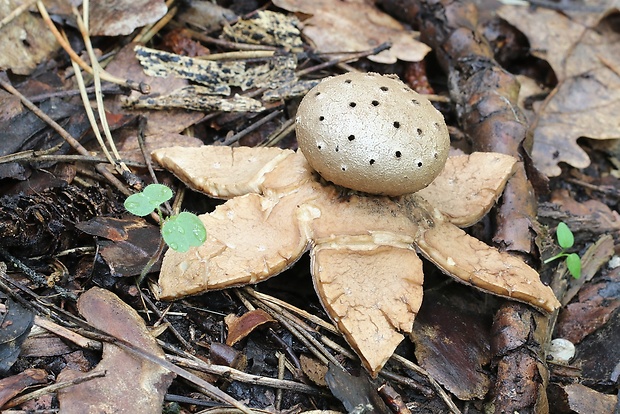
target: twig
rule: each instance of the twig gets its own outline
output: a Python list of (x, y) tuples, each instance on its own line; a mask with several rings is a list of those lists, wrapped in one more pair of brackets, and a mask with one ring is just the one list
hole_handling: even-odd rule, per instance
[(302, 317), (319, 326), (335, 334), (339, 334), (338, 330), (330, 323), (304, 310), (298, 308), (286, 302), (274, 297), (257, 291), (249, 287), (244, 288), (244, 290), (247, 294), (268, 303), (267, 304), (271, 303), (276, 305)]
[[(75, 96), (80, 94), (80, 90), (76, 89), (69, 89), (65, 90), (43, 93), (37, 95), (29, 96), (29, 100), (34, 103), (38, 103), (53, 98), (63, 98)], [(102, 88), (102, 92), (107, 95), (120, 95), (124, 93), (118, 85), (113, 85), (107, 84)], [(94, 86), (90, 86), (85, 88), (88, 95), (94, 93)]]
[(423, 376), (428, 380), (450, 410), (451, 413), (456, 414), (461, 414), (461, 412), (446, 392), (428, 372), (422, 368), (398, 354), (394, 354), (391, 358), (400, 363), (404, 366), (414, 371)]
[(104, 377), (107, 373), (104, 371), (93, 371), (71, 380), (59, 382), (42, 388), (27, 394), (15, 398), (6, 403), (2, 408), (11, 408), (23, 404), (28, 401), (38, 398), (44, 395), (53, 393), (65, 388), (69, 387), (98, 378)]
[(320, 342), (309, 333), (310, 329), (307, 325), (304, 327), (297, 327), (294, 321), (296, 319), (286, 311), (282, 309), (277, 309), (277, 305), (268, 306), (264, 303), (255, 299), (255, 304), (273, 317), (303, 343), (322, 363), (326, 364), (331, 363), (340, 368), (344, 369), (339, 361), (332, 355), (325, 348)]
[(274, 146), (284, 138), (295, 130), (295, 119), (287, 119), (278, 129), (268, 136), (266, 140), (257, 146), (264, 147)]
[[(101, 74), (104, 72), (98, 62), (90, 39), (88, 22), (89, 20), (89, 0), (84, 0), (82, 5), (84, 14), (83, 19), (79, 14), (76, 8), (73, 6), (73, 12), (76, 18), (77, 24), (84, 41), (92, 66), (95, 90), (95, 95), (100, 122), (110, 148), (116, 159), (111, 158), (98, 132), (98, 128), (93, 116), (88, 118), (92, 127), (98, 137), (102, 149), (112, 164), (120, 174), (130, 173), (128, 167), (122, 162), (117, 163), (120, 157), (111, 134), (105, 111), (105, 107), (101, 90)], [(85, 89), (82, 94), (85, 109), (91, 109), (88, 101), (84, 99), (86, 96)], [(78, 69), (74, 66), (77, 75), (82, 76)], [(84, 88), (83, 81), (80, 89)]]
[(341, 63), (359, 59), (365, 57), (377, 54), (384, 50), (391, 48), (391, 44), (387, 42), (381, 44), (375, 48), (364, 51), (351, 53), (345, 53), (341, 56), (329, 60), (325, 62), (319, 64), (296, 72), (296, 76), (301, 77), (313, 72), (327, 68)]
[(175, 2), (172, 0), (165, 2), (168, 8), (167, 12), (160, 20), (153, 24), (145, 27), (142, 30), (134, 40), (136, 42), (144, 44), (148, 42), (165, 26), (172, 20), (178, 11), (178, 6), (171, 6)]
[(257, 122), (252, 123), (249, 127), (242, 130), (238, 132), (230, 137), (225, 139), (222, 145), (230, 145), (236, 142), (243, 137), (278, 116), (282, 114), (282, 110), (277, 110), (265, 116)]
[(173, 355), (167, 355), (167, 359), (181, 366), (191, 369), (211, 374), (217, 375), (223, 378), (238, 381), (249, 384), (258, 385), (294, 391), (312, 395), (324, 395), (322, 391), (314, 387), (308, 385), (293, 381), (259, 376), (243, 372), (230, 367), (218, 365), (208, 364), (203, 361), (185, 358)]
[(57, 285), (50, 286), (46, 278), (42, 275), (33, 270), (25, 264), (22, 261), (15, 257), (3, 248), (0, 247), (0, 256), (4, 257), (8, 261), (14, 266), (20, 270), (33, 282), (39, 285), (53, 288), (58, 294), (64, 298), (70, 299), (74, 301), (77, 300), (77, 296), (72, 292), (69, 291), (64, 288)]
[[(103, 163), (107, 161), (105, 158), (96, 156), (87, 156), (71, 154), (61, 154), (57, 155), (49, 153), (49, 150), (38, 151), (32, 150), (28, 150), (0, 157), (0, 164), (12, 162), (23, 161), (37, 162), (46, 161), (69, 162), (98, 163)], [(127, 165), (142, 168), (146, 167), (146, 164), (129, 160), (123, 160)], [(53, 150), (57, 150), (59, 148), (54, 147)]]
[(601, 186), (592, 184), (578, 179), (572, 178), (566, 178), (566, 181), (583, 187), (592, 190), (602, 193), (606, 195), (616, 197), (616, 198), (620, 197), (620, 190), (615, 188), (611, 185), (607, 185)]
[[(277, 352), (278, 362), (278, 380), (284, 380), (285, 366), (286, 356), (281, 352)], [(276, 389), (276, 395), (275, 408), (277, 412), (280, 412), (281, 405), (283, 393), (281, 388)]]
[[(319, 326), (333, 333), (339, 334), (336, 328), (331, 324), (307, 312), (278, 299), (246, 287), (243, 291), (256, 299), (260, 299), (263, 304), (274, 308), (274, 310), (281, 313), (285, 316), (289, 317), (292, 316), (281, 308), (284, 308), (305, 318)], [(400, 376), (389, 371), (384, 368), (378, 373), (382, 376), (405, 385), (426, 395), (432, 394), (432, 391), (426, 387), (412, 381), (408, 378)], [(336, 343), (322, 334), (319, 339), (323, 343), (328, 347), (342, 355), (352, 360), (357, 359), (352, 352)], [(393, 357), (399, 362), (403, 363), (402, 360), (407, 361), (407, 366), (424, 377), (429, 378), (429, 374), (420, 367), (395, 354)], [(302, 323), (303, 329), (314, 332), (310, 327)], [(441, 388), (437, 382), (434, 382), (429, 379), (429, 382), (435, 387)], [(443, 396), (448, 396), (442, 389), (437, 391), (440, 396), (443, 391)]]
[(161, 312), (150, 299), (147, 295), (146, 295), (140, 290), (141, 295), (143, 300), (152, 311), (162, 320), (168, 324), (168, 328), (182, 345), (186, 349), (192, 349), (191, 345), (178, 331), (168, 320), (165, 313)]
[(138, 119), (138, 128), (137, 141), (148, 171), (151, 178), (152, 182), (157, 184), (159, 182), (154, 170), (150, 155), (147, 148), (145, 141), (145, 132), (147, 125), (148, 120), (144, 115), (140, 115)]

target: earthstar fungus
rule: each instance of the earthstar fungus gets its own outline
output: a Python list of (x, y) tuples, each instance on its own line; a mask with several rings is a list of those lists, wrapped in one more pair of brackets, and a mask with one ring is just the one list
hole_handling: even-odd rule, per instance
[[(459, 229), (477, 222), (487, 213), (501, 193), (517, 162), (513, 157), (495, 153), (476, 153), (448, 158), (444, 168), (432, 182), (418, 192), (399, 195), (391, 191), (377, 190), (389, 196), (347, 191), (318, 175), (301, 152), (271, 148), (205, 146), (199, 149), (178, 147), (155, 150), (154, 159), (177, 176), (192, 189), (227, 201), (212, 212), (200, 216), (207, 230), (207, 242), (182, 254), (169, 249), (163, 260), (159, 281), (162, 299), (174, 299), (211, 290), (256, 283), (282, 272), (310, 250), (313, 282), (323, 306), (370, 373), (376, 375), (406, 334), (410, 332), (422, 300), (423, 272), (419, 252), (456, 280), (493, 294), (528, 303), (542, 310), (551, 311), (560, 306), (550, 288), (541, 283), (538, 273), (519, 259), (485, 244)], [(428, 128), (429, 124), (405, 126), (412, 118), (402, 118), (402, 128)], [(337, 139), (325, 136), (327, 147), (333, 149)], [(395, 154), (396, 149), (385, 146), (387, 159)], [(405, 138), (400, 137), (391, 143), (400, 146)]]

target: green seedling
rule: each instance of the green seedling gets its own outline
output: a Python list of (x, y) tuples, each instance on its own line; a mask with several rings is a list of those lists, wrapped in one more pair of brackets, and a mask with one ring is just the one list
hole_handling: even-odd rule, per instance
[(571, 275), (576, 279), (580, 278), (581, 274), (581, 259), (577, 253), (567, 253), (566, 251), (574, 245), (574, 236), (572, 232), (564, 222), (560, 222), (557, 227), (556, 232), (557, 241), (562, 250), (558, 254), (547, 259), (543, 262), (546, 264), (561, 258), (565, 258), (567, 267)]
[(199, 246), (205, 242), (206, 238), (206, 230), (200, 219), (194, 214), (187, 212), (181, 212), (180, 214), (169, 216), (164, 221), (160, 205), (172, 198), (173, 194), (171, 189), (164, 185), (158, 184), (149, 184), (142, 192), (131, 195), (125, 200), (124, 205), (127, 211), (138, 216), (145, 216), (151, 214), (154, 210), (159, 214), (161, 226), (161, 233), (164, 241), (171, 249), (181, 252), (187, 252), (191, 246)]

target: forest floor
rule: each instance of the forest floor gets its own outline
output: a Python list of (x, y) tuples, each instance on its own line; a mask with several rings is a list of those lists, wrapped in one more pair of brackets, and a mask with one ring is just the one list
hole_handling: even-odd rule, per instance
[[(84, 412), (194, 413), (198, 412), (561, 413), (620, 413), (620, 8), (611, 0), (509, 2), (429, 0), (203, 1), (175, 2), (123, 0), (81, 5), (79, 11), (64, 3), (11, 1), (0, 6), (0, 197), (0, 409), (4, 412)], [(470, 161), (444, 169), (445, 181), (457, 182), (443, 207), (433, 193), (442, 183), (416, 198), (373, 196), (343, 191), (296, 164), (286, 167), (297, 147), (295, 121), (300, 101), (321, 79), (350, 72), (394, 74), (443, 114), (451, 137), (450, 158)], [(364, 254), (351, 245), (385, 224), (399, 242), (371, 239)], [(333, 217), (327, 228), (303, 227), (304, 213)], [(127, 211), (125, 200), (134, 193), (147, 208), (139, 218)], [(509, 170), (495, 173), (488, 163), (495, 153), (508, 154)], [(165, 161), (150, 153), (178, 145), (190, 149)], [(201, 215), (206, 228), (206, 242), (190, 216), (178, 211)], [(476, 211), (467, 223), (447, 213), (468, 208)], [(175, 196), (155, 191), (141, 192), (153, 182), (165, 184)], [(213, 154), (238, 154), (223, 168)], [(399, 213), (410, 219), (416, 235), (405, 232)], [(490, 153), (479, 166), (468, 153)], [(162, 233), (174, 238), (162, 240), (160, 224), (177, 226)], [(332, 231), (329, 245), (316, 234)], [(332, 260), (321, 249), (336, 250)]]

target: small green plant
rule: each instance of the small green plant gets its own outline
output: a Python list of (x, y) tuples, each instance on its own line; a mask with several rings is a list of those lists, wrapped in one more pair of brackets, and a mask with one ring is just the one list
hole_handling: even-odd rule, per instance
[(560, 222), (557, 227), (556, 232), (557, 241), (562, 250), (558, 254), (547, 259), (543, 262), (546, 264), (557, 259), (564, 258), (568, 269), (571, 275), (576, 279), (580, 278), (581, 274), (581, 259), (577, 253), (567, 253), (566, 251), (572, 247), (574, 243), (574, 236), (572, 232), (564, 222)]
[(164, 241), (171, 249), (181, 252), (187, 252), (191, 246), (199, 246), (206, 241), (206, 229), (198, 217), (194, 214), (187, 212), (181, 212), (180, 214), (169, 216), (164, 221), (160, 205), (172, 198), (173, 194), (171, 189), (164, 185), (158, 184), (149, 184), (142, 192), (131, 195), (125, 200), (124, 205), (127, 211), (138, 216), (145, 216), (151, 214), (154, 210), (159, 214), (161, 226), (161, 233)]

